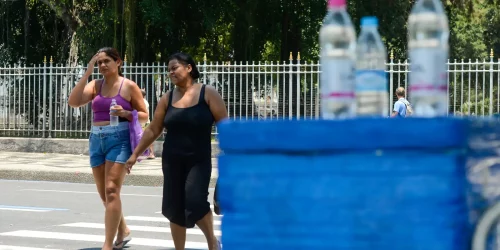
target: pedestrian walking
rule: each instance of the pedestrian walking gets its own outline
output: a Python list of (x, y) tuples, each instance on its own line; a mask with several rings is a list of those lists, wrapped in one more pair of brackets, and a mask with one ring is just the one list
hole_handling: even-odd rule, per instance
[(162, 169), (164, 176), (164, 182), (162, 208), (162, 213), (170, 222), (170, 228), (176, 250), (185, 250), (186, 228), (192, 228), (196, 225), (202, 230), (206, 238), (209, 250), (221, 249), (220, 243), (215, 236), (213, 226), (213, 217), (208, 200), (208, 189), (212, 171), (211, 158), (211, 135), (213, 124), (227, 118), (227, 112), (225, 104), (219, 93), (212, 87), (196, 82), (200, 74), (194, 61), (189, 55), (182, 53), (177, 53), (170, 56), (168, 60), (168, 68), (169, 76), (175, 87), (162, 96), (156, 108), (152, 122), (144, 132), (142, 139), (127, 162), (127, 167), (129, 171), (136, 162), (138, 156), (142, 154), (150, 144), (160, 136), (165, 128), (166, 132), (162, 155)]
[[(127, 171), (124, 165), (132, 152), (130, 140), (129, 122), (133, 121), (132, 111), (137, 111), (139, 121), (148, 121), (148, 115), (140, 89), (136, 83), (124, 77), (121, 71), (122, 61), (116, 49), (107, 47), (99, 50), (91, 59), (85, 73), (71, 92), (68, 102), (71, 107), (81, 107), (92, 101), (93, 121), (89, 141), (90, 164), (99, 195), (105, 207), (105, 240), (102, 250), (121, 249), (131, 238), (130, 231), (126, 224), (122, 212), (122, 205), (120, 197), (120, 191)], [(88, 78), (92, 74), (96, 62), (103, 79), (93, 80), (87, 84)], [(118, 125), (114, 126), (110, 125), (110, 115), (119, 117)], [(110, 111), (112, 100), (116, 100), (117, 105), (113, 106)], [(116, 242), (112, 242), (116, 235)]]
[(413, 114), (413, 110), (411, 105), (407, 100), (405, 97), (405, 88), (401, 87), (398, 87), (395, 93), (398, 99), (399, 100), (395, 102), (393, 110), (391, 116), (393, 118), (403, 118), (411, 116)]

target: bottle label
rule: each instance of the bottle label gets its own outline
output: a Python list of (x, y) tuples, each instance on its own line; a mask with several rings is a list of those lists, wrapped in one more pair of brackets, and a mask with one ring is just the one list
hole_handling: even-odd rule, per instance
[(415, 48), (410, 51), (410, 69), (411, 73), (409, 75), (409, 88), (408, 92), (413, 96), (424, 96), (432, 93), (437, 94), (446, 94), (447, 90), (447, 67), (448, 51), (441, 48)]
[(321, 96), (322, 99), (338, 99), (348, 101), (354, 99), (354, 94), (355, 72), (354, 61), (350, 59), (340, 59), (337, 58), (333, 59), (321, 59), (321, 73), (320, 78), (321, 82), (320, 86)]
[(382, 70), (357, 70), (356, 73), (356, 92), (387, 92), (387, 73)]
[(355, 116), (356, 108), (355, 95), (354, 91), (355, 87), (355, 75), (354, 60), (347, 58), (334, 58), (322, 57), (321, 64), (320, 86), (321, 98), (321, 116), (325, 119), (347, 118)]

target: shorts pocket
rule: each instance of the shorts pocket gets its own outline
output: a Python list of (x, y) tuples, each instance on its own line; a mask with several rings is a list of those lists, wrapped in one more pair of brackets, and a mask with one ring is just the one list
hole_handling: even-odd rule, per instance
[(91, 134), (89, 137), (89, 156), (91, 157), (102, 154), (101, 145), (101, 140), (98, 135)]

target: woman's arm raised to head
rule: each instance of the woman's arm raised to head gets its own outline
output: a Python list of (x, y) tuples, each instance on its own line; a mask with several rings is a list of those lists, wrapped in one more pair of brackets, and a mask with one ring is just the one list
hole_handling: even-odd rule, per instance
[(88, 79), (92, 73), (97, 59), (97, 52), (92, 58), (89, 63), (86, 71), (82, 77), (76, 85), (72, 90), (68, 99), (68, 103), (70, 106), (75, 108), (83, 106), (90, 102), (94, 97), (94, 92), (96, 81), (92, 80), (88, 85), (87, 83)]

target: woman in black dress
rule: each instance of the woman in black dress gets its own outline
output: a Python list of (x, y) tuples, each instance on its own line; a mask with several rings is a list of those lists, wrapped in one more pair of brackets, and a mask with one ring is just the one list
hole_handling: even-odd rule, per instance
[(220, 249), (220, 243), (214, 235), (212, 213), (208, 199), (208, 189), (211, 176), (211, 134), (213, 124), (227, 118), (227, 112), (225, 104), (219, 93), (213, 87), (195, 82), (199, 77), (199, 72), (192, 58), (188, 55), (181, 53), (175, 53), (168, 60), (168, 67), (169, 77), (176, 87), (163, 95), (157, 106), (151, 123), (144, 132), (142, 139), (130, 158), (127, 162), (127, 167), (129, 171), (135, 163), (139, 155), (162, 134), (164, 127), (167, 131), (162, 151), (162, 168), (164, 176), (164, 183), (162, 209), (162, 214), (169, 219), (172, 236), (176, 250), (184, 250), (186, 235), (186, 228), (192, 228), (195, 224), (203, 231), (208, 243), (209, 250)]

